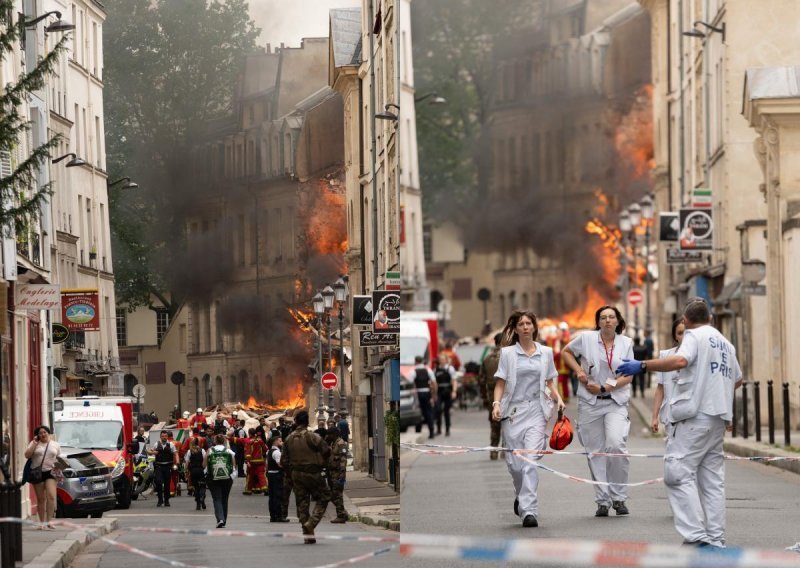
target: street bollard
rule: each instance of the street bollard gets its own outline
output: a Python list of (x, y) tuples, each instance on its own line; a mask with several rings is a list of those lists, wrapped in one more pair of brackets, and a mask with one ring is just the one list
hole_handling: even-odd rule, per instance
[(768, 390), (768, 417), (769, 443), (774, 445), (774, 432), (775, 428), (774, 417), (774, 407), (773, 384), (773, 380), (767, 380)]
[[(0, 567), (5, 568), (13, 568), (17, 562), (22, 562), (22, 525), (18, 523), (1, 523), (0, 528), (0, 541), (2, 545), (0, 549)], [(8, 470), (3, 466), (4, 479), (0, 484), (0, 516), (21, 517), (21, 497), (20, 484), (14, 482), (7, 477)]]
[(782, 392), (784, 432), (784, 445), (788, 447), (791, 443), (790, 428), (790, 415), (789, 392), (789, 383), (784, 381)]
[[(743, 435), (744, 439), (747, 439), (749, 434), (748, 413), (748, 381), (743, 381), (742, 386), (742, 403), (743, 425)], [(733, 436), (736, 437), (736, 418), (734, 415), (733, 428)], [(735, 411), (735, 404), (734, 406), (734, 413)]]
[(761, 442), (761, 416), (760, 405), (761, 407), (760, 398), (760, 381), (756, 381), (754, 384), (754, 391), (755, 421), (754, 427), (755, 431), (756, 441)]

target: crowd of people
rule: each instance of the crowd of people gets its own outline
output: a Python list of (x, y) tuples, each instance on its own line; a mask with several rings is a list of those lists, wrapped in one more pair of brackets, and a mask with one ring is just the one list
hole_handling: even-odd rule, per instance
[[(346, 483), (349, 431), (348, 421), (338, 413), (328, 421), (320, 420), (315, 431), (310, 431), (308, 411), (303, 410), (296, 412), (291, 422), (283, 417), (271, 422), (262, 416), (257, 427), (245, 428), (246, 420), (235, 415), (230, 418), (218, 414), (212, 421), (207, 419), (201, 407), (192, 417), (186, 411), (176, 423), (176, 428), (190, 429), (191, 433), (181, 444), (175, 442), (171, 429), (161, 429), (159, 441), (148, 447), (145, 429), (140, 427), (134, 440), (139, 443), (139, 452), (154, 456), (156, 507), (170, 507), (170, 498), (176, 496), (182, 471), (189, 495), (194, 497), (197, 511), (206, 510), (206, 494), (211, 493), (217, 529), (225, 527), (227, 522), (229, 496), (236, 477), (244, 478), (243, 495), (267, 495), (270, 523), (287, 523), (290, 495), (295, 494), (298, 515), (307, 544), (314, 544), (314, 530), (331, 501), (335, 506), (336, 516), (331, 522), (344, 524), (350, 517), (344, 506), (343, 494)], [(309, 513), (311, 498), (317, 499), (316, 509)]]

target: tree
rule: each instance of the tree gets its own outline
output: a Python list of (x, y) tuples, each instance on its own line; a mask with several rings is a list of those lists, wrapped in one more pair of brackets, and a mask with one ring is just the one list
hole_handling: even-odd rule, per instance
[(227, 113), (244, 56), (253, 52), (259, 31), (249, 17), (247, 2), (243, 0), (109, 0), (105, 2), (109, 15), (104, 29), (106, 128), (109, 171), (118, 176), (129, 176), (139, 184), (138, 190), (109, 190), (117, 301), (130, 307), (150, 306), (153, 295), (174, 315), (185, 296), (182, 277), (192, 267), (185, 262), (185, 212), (197, 196), (196, 180), (192, 179), (192, 144), (202, 136), (211, 119)]
[[(46, 78), (51, 74), (60, 55), (66, 48), (67, 35), (65, 33), (52, 50), (38, 60), (30, 70), (24, 70), (16, 80), (4, 86), (0, 99), (0, 225), (10, 232), (13, 223), (18, 235), (23, 233), (28, 225), (37, 219), (43, 202), (51, 193), (51, 184), (38, 184), (37, 171), (50, 157), (50, 152), (58, 143), (59, 137), (55, 136), (39, 146), (32, 149), (27, 157), (19, 156), (18, 151), (22, 138), (32, 126), (21, 113), (22, 107), (28, 96), (44, 86)], [(0, 61), (6, 60), (20, 40), (24, 29), (13, 21), (14, 3), (10, 0), (0, 0)]]
[(438, 0), (434, 2), (413, 2), (412, 10), (413, 45), (416, 89), (418, 96), (434, 92), (446, 99), (447, 104), (433, 106), (422, 100), (417, 106), (421, 182), (426, 216), (451, 216), (453, 205), (468, 202), (487, 194), (489, 173), (488, 128), (487, 121), (494, 91), (495, 39), (534, 25), (540, 18), (543, 0)]

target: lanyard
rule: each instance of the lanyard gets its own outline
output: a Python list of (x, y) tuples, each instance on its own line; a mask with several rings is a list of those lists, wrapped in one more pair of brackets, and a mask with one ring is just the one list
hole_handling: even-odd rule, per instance
[(613, 373), (612, 363), (614, 347), (614, 346), (613, 342), (611, 348), (609, 353), (609, 351), (606, 347), (604, 340), (603, 343), (606, 358), (609, 368)]

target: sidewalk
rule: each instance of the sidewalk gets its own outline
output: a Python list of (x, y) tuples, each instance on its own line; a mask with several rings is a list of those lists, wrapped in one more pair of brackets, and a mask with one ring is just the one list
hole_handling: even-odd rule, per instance
[(84, 526), (86, 530), (61, 527), (51, 530), (40, 531), (36, 527), (27, 525), (23, 526), (23, 565), (30, 568), (67, 568), (75, 557), (94, 539), (88, 535), (87, 530), (93, 531), (101, 537), (108, 534), (117, 528), (117, 519), (108, 518), (106, 519), (65, 519), (72, 523)]
[[(766, 456), (771, 457), (800, 457), (799, 453), (785, 450), (781, 447), (772, 446), (763, 440), (768, 440), (768, 432), (766, 428), (762, 428), (762, 442), (756, 442), (754, 435), (747, 439), (741, 438), (741, 432), (734, 438), (731, 433), (726, 433), (724, 444), (724, 451), (729, 454), (742, 457)], [(631, 398), (630, 402), (631, 414), (637, 414), (642, 421), (643, 427), (649, 430), (650, 419), (652, 414), (653, 396), (655, 389), (655, 382), (652, 388), (647, 390), (644, 398)], [(800, 460), (782, 460), (762, 463), (798, 474), (800, 474)], [(775, 440), (780, 445), (783, 441), (783, 429), (776, 424)], [(790, 437), (794, 446), (800, 445), (800, 432), (792, 431)], [(662, 437), (664, 434), (650, 434), (655, 437)]]
[(395, 531), (400, 531), (400, 495), (387, 483), (378, 481), (361, 471), (348, 471), (346, 487), (344, 494), (345, 506), (351, 516), (351, 520), (356, 520), (368, 525), (378, 526)]

